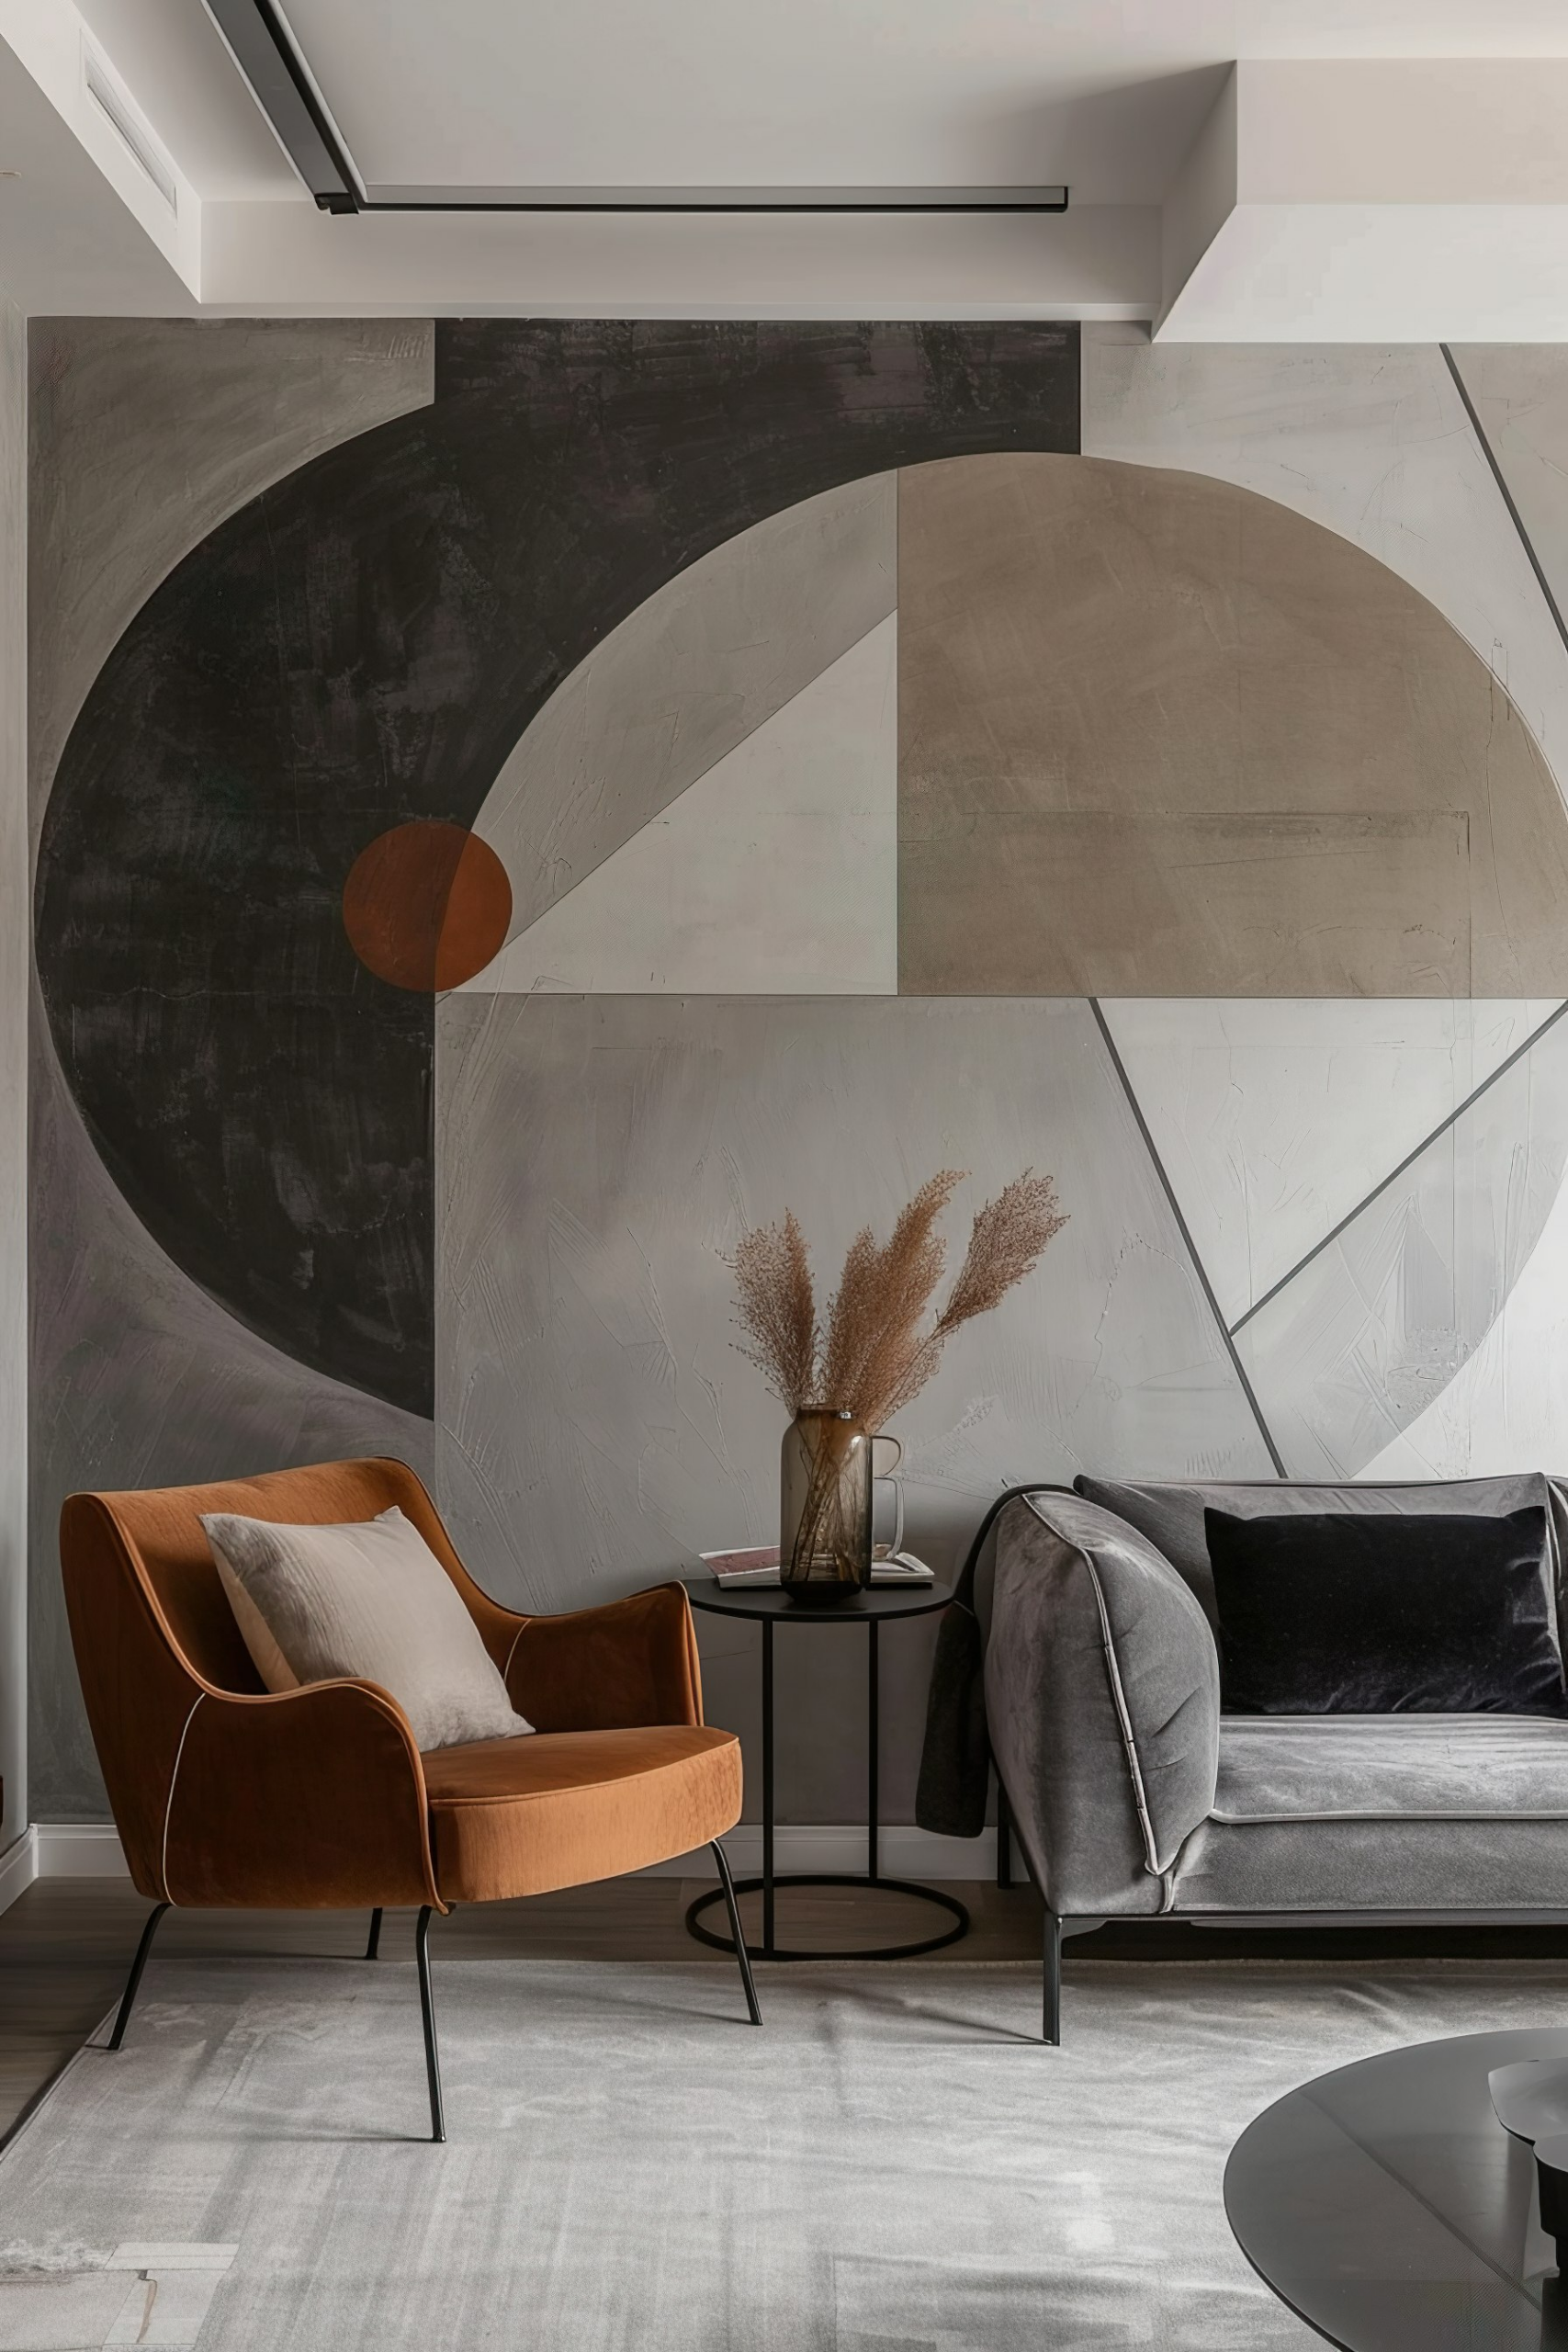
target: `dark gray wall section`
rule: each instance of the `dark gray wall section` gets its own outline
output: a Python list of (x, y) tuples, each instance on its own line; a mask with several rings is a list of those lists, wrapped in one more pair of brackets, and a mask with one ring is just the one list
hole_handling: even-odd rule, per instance
[[(51, 1822), (104, 1817), (106, 1804), (81, 1705), (60, 1589), (55, 1530), (62, 1500), (73, 1488), (172, 1483), (367, 1451), (393, 1451), (429, 1469), (431, 1425), (305, 1369), (243, 1327), (161, 1251), (111, 1182), (71, 1100), (34, 992), (31, 1095), (31, 1351), (30, 1645), (32, 1816)], [(96, 669), (158, 580), (231, 509), (333, 442), (430, 399), (432, 331), (420, 322), (190, 322), (72, 321), (32, 322), (30, 764), (35, 826), (43, 812), (60, 749)]]

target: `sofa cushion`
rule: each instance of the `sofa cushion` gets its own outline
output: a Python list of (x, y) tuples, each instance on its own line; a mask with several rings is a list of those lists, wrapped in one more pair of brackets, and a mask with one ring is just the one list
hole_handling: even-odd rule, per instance
[(1247, 1519), (1210, 1509), (1204, 1522), (1219, 1609), (1222, 1692), (1226, 1712), (1279, 1715), (1459, 1712), (1562, 1716), (1568, 1712), (1545, 1572), (1545, 1510), (1538, 1504), (1504, 1517), (1408, 1514), (1289, 1513)]
[(447, 1902), (488, 1901), (526, 1895), (626, 1873), (700, 1848), (733, 1826), (739, 1816), (741, 1794), (740, 1743), (732, 1732), (702, 1725), (657, 1725), (645, 1728), (547, 1734), (443, 1747), (423, 1757), (436, 1883)]
[(1213, 1819), (1231, 1822), (1432, 1819), (1453, 1821), (1520, 1818), (1568, 1822), (1568, 1722), (1511, 1715), (1431, 1714), (1398, 1716), (1234, 1717), (1222, 1719)]
[(1217, 1611), (1204, 1532), (1204, 1509), (1212, 1507), (1242, 1518), (1294, 1512), (1389, 1512), (1502, 1517), (1532, 1505), (1546, 1505), (1554, 1628), (1562, 1650), (1563, 1564), (1568, 1553), (1568, 1492), (1562, 1481), (1534, 1472), (1471, 1479), (1385, 1485), (1212, 1481), (1124, 1481), (1078, 1476), (1074, 1490), (1129, 1522), (1159, 1549), (1192, 1589), (1217, 1631)]
[(1339, 1715), (1310, 1718), (1228, 1718), (1222, 1723), (1217, 1791), (1211, 1817), (1189, 1839), (1168, 1881), (1170, 1908), (1194, 1914), (1568, 1912), (1568, 1722), (1502, 1715), (1367, 1717)]

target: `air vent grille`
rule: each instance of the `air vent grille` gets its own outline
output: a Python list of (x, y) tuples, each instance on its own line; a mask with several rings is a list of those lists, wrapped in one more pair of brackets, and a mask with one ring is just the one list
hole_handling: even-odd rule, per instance
[(88, 48), (84, 49), (85, 86), (145, 177), (158, 192), (172, 211), (177, 213), (177, 190), (172, 169), (156, 150), (149, 133), (137, 122), (128, 96), (114, 80), (104, 60)]

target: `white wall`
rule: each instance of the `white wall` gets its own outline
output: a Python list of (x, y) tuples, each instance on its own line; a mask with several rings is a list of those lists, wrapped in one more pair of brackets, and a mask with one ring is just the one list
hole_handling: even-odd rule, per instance
[(20, 313), (0, 294), (0, 1772), (5, 1783), (0, 1853), (27, 1824), (26, 1547), (26, 1315), (27, 1006), (30, 925), (26, 805), (25, 650), (26, 572), (26, 330)]

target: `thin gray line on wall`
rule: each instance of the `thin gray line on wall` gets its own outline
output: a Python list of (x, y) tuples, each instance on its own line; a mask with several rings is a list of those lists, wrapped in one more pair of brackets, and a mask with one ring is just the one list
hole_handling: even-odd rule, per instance
[(1521, 543), (1564, 647), (1568, 649), (1568, 628), (1563, 616), (1449, 345), (1438, 345), (1471, 424)]
[(1402, 1176), (1423, 1153), (1452, 1128), (1475, 1103), (1529, 1053), (1568, 1012), (1566, 999), (1421, 1142), (1268, 1291), (1256, 1300), (1230, 1329), (1233, 1337), (1286, 1288), (1301, 1272), (1335, 1242), (1365, 1209)]
[(1224, 1316), (1159, 1152), (1136, 1096), (1099, 1000), (1091, 997), (1088, 1001), (1129, 1105), (1236, 1376), (1279, 1477), (1284, 1479), (1288, 1474)]

